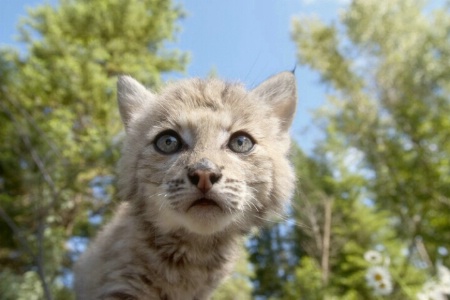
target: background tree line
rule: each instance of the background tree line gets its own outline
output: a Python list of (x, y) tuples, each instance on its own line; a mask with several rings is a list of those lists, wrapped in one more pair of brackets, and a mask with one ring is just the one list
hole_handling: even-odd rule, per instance
[[(336, 24), (326, 24), (315, 18), (298, 18), (293, 20), (292, 39), (297, 48), (298, 63), (317, 71), (328, 90), (328, 101), (316, 114), (317, 123), (324, 135), (310, 156), (294, 145), (292, 155), (298, 176), (298, 190), (287, 220), (260, 232), (249, 240), (243, 256), (230, 280), (216, 292), (215, 299), (413, 299), (423, 296), (445, 297), (445, 284), (450, 288), (450, 275), (443, 266), (450, 266), (450, 83), (450, 3), (432, 9), (427, 2), (414, 0), (353, 0)], [(186, 53), (168, 49), (163, 42), (173, 40), (177, 32), (177, 20), (184, 17), (183, 9), (169, 0), (60, 0), (57, 5), (43, 5), (33, 9), (19, 27), (21, 39), (28, 46), (25, 55), (14, 49), (0, 49), (0, 239), (0, 299), (71, 299), (71, 266), (90, 238), (109, 215), (115, 204), (115, 165), (120, 150), (121, 130), (115, 99), (116, 74), (131, 74), (148, 86), (157, 89), (162, 83), (161, 75), (169, 71), (183, 71), (189, 61)]]

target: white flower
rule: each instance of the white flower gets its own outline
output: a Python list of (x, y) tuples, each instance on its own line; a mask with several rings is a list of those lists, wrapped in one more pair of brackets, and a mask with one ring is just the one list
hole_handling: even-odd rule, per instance
[(423, 292), (428, 293), (435, 293), (440, 292), (440, 288), (438, 283), (436, 281), (432, 280), (426, 282), (423, 287), (422, 290)]
[(442, 288), (442, 287), (441, 283), (431, 280), (427, 282), (426, 282), (423, 287), (421, 291), (421, 292), (416, 295), (419, 300), (447, 300), (447, 297), (445, 296), (445, 292)]
[(382, 266), (373, 266), (368, 269), (366, 276), (365, 276), (369, 286), (376, 286), (378, 282), (387, 281), (391, 281), (390, 274), (388, 270), (388, 269)]
[(416, 295), (418, 300), (447, 300), (447, 299), (443, 294), (434, 292), (427, 293), (421, 292)]
[(438, 273), (439, 283), (442, 293), (450, 295), (450, 270), (446, 267), (442, 265), (438, 265), (437, 267)]
[(429, 299), (428, 295), (422, 292), (421, 292), (417, 294), (416, 295), (417, 299), (420, 300), (429, 300)]
[(376, 295), (387, 295), (391, 294), (393, 290), (393, 286), (391, 281), (386, 281), (388, 280), (381, 282), (378, 283), (378, 285), (374, 287), (374, 291)]
[(390, 273), (386, 267), (378, 266), (373, 266), (368, 269), (366, 276), (367, 284), (374, 289), (374, 292), (379, 295), (388, 295), (392, 292), (393, 288)]
[(381, 264), (383, 258), (380, 252), (373, 250), (368, 250), (364, 255), (364, 259), (369, 262), (369, 263), (374, 265)]
[(450, 295), (450, 285), (447, 283), (442, 283), (441, 281), (440, 285), (440, 289), (441, 293), (448, 295)]

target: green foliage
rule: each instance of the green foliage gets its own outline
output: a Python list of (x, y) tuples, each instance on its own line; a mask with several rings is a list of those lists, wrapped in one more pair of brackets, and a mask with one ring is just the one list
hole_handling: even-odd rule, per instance
[[(353, 52), (358, 52), (358, 62), (349, 53), (346, 58), (342, 53), (343, 44), (337, 43), (328, 48), (327, 56), (345, 59), (345, 64), (332, 64), (332, 59), (321, 53), (310, 51), (323, 42), (316, 37), (335, 28), (313, 21), (301, 26), (297, 21), (294, 31), (294, 37), (298, 42), (300, 60), (318, 70), (324, 80), (336, 89), (332, 111), (325, 112), (330, 139), (337, 139), (344, 148), (354, 147), (364, 155), (365, 167), (374, 173), (370, 186), (378, 206), (393, 211), (408, 228), (399, 233), (409, 235), (419, 230), (413, 223), (416, 216), (420, 216), (420, 233), (432, 241), (436, 239), (433, 221), (448, 213), (448, 176), (449, 166), (446, 157), (450, 148), (448, 136), (450, 129), (447, 116), (450, 108), (448, 97), (448, 56), (450, 49), (448, 30), (450, 26), (450, 17), (443, 9), (428, 16), (422, 12), (423, 7), (412, 1), (354, 1), (343, 18), (346, 36), (340, 37), (352, 45)], [(351, 72), (358, 79), (348, 81), (347, 86), (340, 85), (344, 72)], [(449, 240), (443, 229), (448, 229), (448, 223), (439, 222), (441, 236), (438, 240)], [(303, 43), (311, 44), (308, 48), (302, 47)]]
[[(0, 149), (0, 252), (1, 276), (5, 282), (17, 282), (17, 288), (11, 289), (6, 285), (0, 285), (0, 295), (14, 299), (55, 298), (70, 299), (65, 286), (60, 283), (63, 270), (71, 266), (72, 260), (67, 242), (75, 235), (90, 237), (94, 224), (88, 220), (92, 216), (104, 216), (114, 195), (111, 178), (119, 150), (121, 124), (115, 101), (115, 83), (117, 74), (130, 74), (155, 89), (161, 82), (161, 73), (176, 70), (183, 70), (187, 56), (177, 51), (165, 49), (164, 42), (173, 39), (177, 29), (175, 23), (184, 13), (169, 0), (94, 0), (61, 0), (56, 6), (42, 5), (31, 10), (20, 26), (21, 39), (27, 46), (26, 55), (20, 55), (12, 49), (2, 49), (0, 53), (0, 131), (2, 138)], [(100, 182), (103, 195), (94, 195), (96, 182)]]
[(298, 299), (319, 300), (324, 298), (324, 292), (322, 282), (322, 273), (316, 261), (312, 257), (304, 256), (300, 261), (298, 266), (295, 270), (295, 276), (293, 280), (288, 282), (284, 287), (284, 297), (281, 299)]

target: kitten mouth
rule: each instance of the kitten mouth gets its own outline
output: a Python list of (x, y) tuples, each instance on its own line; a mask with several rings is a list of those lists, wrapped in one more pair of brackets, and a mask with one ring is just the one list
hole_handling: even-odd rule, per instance
[(206, 207), (204, 208), (211, 207), (216, 207), (221, 208), (218, 203), (214, 200), (207, 198), (199, 198), (201, 199), (196, 200), (190, 205), (189, 209), (193, 207)]

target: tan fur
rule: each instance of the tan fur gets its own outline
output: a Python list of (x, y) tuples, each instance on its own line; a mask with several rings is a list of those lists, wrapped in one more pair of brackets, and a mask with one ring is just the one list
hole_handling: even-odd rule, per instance
[[(120, 77), (118, 84), (119, 109), (127, 132), (122, 158), (119, 164), (119, 189), (123, 201), (111, 222), (107, 224), (77, 263), (75, 270), (75, 291), (79, 300), (100, 299), (136, 299), (199, 300), (208, 299), (213, 290), (231, 270), (241, 238), (254, 226), (259, 226), (274, 214), (281, 213), (294, 190), (294, 173), (287, 158), (290, 144), (288, 130), (293, 118), (296, 102), (295, 80), (292, 73), (286, 72), (272, 77), (250, 92), (239, 84), (230, 84), (217, 79), (188, 79), (168, 86), (159, 94), (152, 93), (130, 77)], [(162, 154), (155, 149), (155, 136), (168, 129), (177, 133), (183, 141), (183, 148), (174, 154)], [(208, 191), (202, 190), (188, 178), (188, 172), (199, 165), (208, 170), (213, 165), (220, 176)], [(251, 136), (256, 143), (249, 153), (236, 153), (228, 146), (232, 134), (243, 132)], [(191, 205), (198, 198), (213, 199), (218, 205)]]

